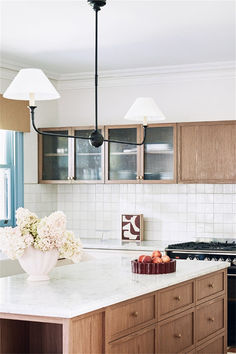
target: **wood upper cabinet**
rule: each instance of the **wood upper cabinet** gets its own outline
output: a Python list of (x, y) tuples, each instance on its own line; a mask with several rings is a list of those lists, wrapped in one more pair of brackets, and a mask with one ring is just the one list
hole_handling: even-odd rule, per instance
[[(88, 140), (48, 136), (39, 135), (39, 183), (102, 183), (104, 180), (104, 150), (103, 146), (98, 148), (93, 147)], [(94, 128), (90, 127), (74, 127), (72, 128), (42, 128), (43, 131), (75, 136), (89, 137)], [(103, 134), (103, 127), (99, 129)]]
[[(136, 146), (112, 143), (106, 144), (106, 182), (115, 183), (175, 183), (177, 179), (176, 174), (176, 124), (152, 124), (148, 126), (145, 144), (142, 146)], [(106, 127), (106, 138), (121, 141), (134, 142), (138, 142), (142, 141), (144, 132), (142, 125), (126, 126), (110, 126)]]
[(232, 121), (222, 121), (220, 122), (208, 122), (188, 123), (178, 124), (178, 181), (184, 183), (236, 183), (236, 122)]

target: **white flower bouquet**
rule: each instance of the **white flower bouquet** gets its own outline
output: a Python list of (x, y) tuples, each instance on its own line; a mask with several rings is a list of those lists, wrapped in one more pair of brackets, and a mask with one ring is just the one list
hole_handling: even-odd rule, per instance
[(16, 212), (16, 222), (17, 226), (13, 228), (11, 227), (0, 228), (0, 250), (12, 259), (20, 259), (24, 254), (27, 249), (31, 246), (38, 250), (45, 252), (55, 249), (59, 252), (59, 257), (70, 259), (75, 263), (79, 262), (82, 252), (82, 246), (80, 240), (75, 238), (74, 233), (66, 230), (66, 217), (64, 213), (60, 211), (54, 212), (47, 217), (41, 219), (37, 217), (37, 215), (24, 208), (19, 208)]

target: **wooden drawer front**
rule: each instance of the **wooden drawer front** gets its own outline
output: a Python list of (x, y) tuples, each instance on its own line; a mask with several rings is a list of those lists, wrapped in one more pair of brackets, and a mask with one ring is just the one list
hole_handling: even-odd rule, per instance
[(225, 335), (223, 334), (216, 338), (215, 338), (206, 344), (196, 349), (196, 354), (221, 354), (225, 353), (227, 348), (226, 347), (225, 339)]
[(198, 307), (196, 311), (196, 337), (197, 341), (200, 341), (219, 330), (223, 329), (224, 327), (224, 298), (221, 298), (210, 301), (203, 305)]
[(196, 289), (197, 297), (197, 301), (218, 293), (224, 290), (224, 272), (219, 272), (221, 273), (212, 274), (206, 277), (197, 280)]
[(126, 330), (135, 328), (137, 326), (142, 325), (151, 321), (155, 319), (155, 295), (150, 295), (152, 296), (142, 298), (142, 299), (131, 302), (118, 306), (113, 307), (107, 310), (106, 315), (106, 328), (108, 333), (108, 337), (117, 336), (122, 332)]
[(152, 354), (156, 353), (155, 346), (155, 327), (152, 326), (151, 328), (140, 331), (113, 342), (109, 344), (108, 343), (108, 348), (107, 352), (110, 354), (139, 354), (137, 353), (144, 354)]
[(161, 318), (170, 315), (177, 310), (194, 303), (193, 281), (192, 282), (182, 285), (183, 286), (174, 287), (171, 289), (159, 292), (158, 297), (158, 305), (159, 303), (158, 312), (158, 316)]
[(180, 317), (173, 319), (173, 317), (170, 319), (162, 321), (159, 325), (158, 336), (159, 340), (158, 345), (158, 353), (167, 354), (172, 354), (177, 353), (184, 352), (184, 350), (190, 348), (194, 343), (194, 338), (193, 319), (194, 313), (189, 311)]

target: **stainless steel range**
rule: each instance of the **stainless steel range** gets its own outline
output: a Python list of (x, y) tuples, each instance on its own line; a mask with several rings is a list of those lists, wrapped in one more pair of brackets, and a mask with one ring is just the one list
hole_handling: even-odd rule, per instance
[(231, 265), (228, 269), (228, 346), (236, 346), (236, 240), (227, 240), (220, 239), (208, 242), (190, 242), (167, 245), (166, 252), (171, 258), (178, 259), (197, 260), (210, 261), (225, 261), (230, 262)]

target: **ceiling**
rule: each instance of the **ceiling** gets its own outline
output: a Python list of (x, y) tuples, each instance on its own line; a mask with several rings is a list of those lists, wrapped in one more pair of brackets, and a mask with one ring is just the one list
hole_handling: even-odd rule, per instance
[[(198, 63), (228, 61), (235, 60), (235, 25), (236, 21), (235, 8), (235, 1), (221, 0), (187, 0), (183, 1), (155, 0), (107, 0), (107, 4), (99, 13), (100, 26), (99, 31), (99, 64), (100, 70), (115, 70), (156, 66), (180, 65)], [(92, 8), (88, 5), (86, 0), (42, 1), (23, 1), (1, 0), (1, 36), (0, 40), (1, 60), (13, 62), (27, 66), (39, 67), (50, 72), (62, 74), (85, 72), (92, 71), (94, 64), (94, 15)]]

